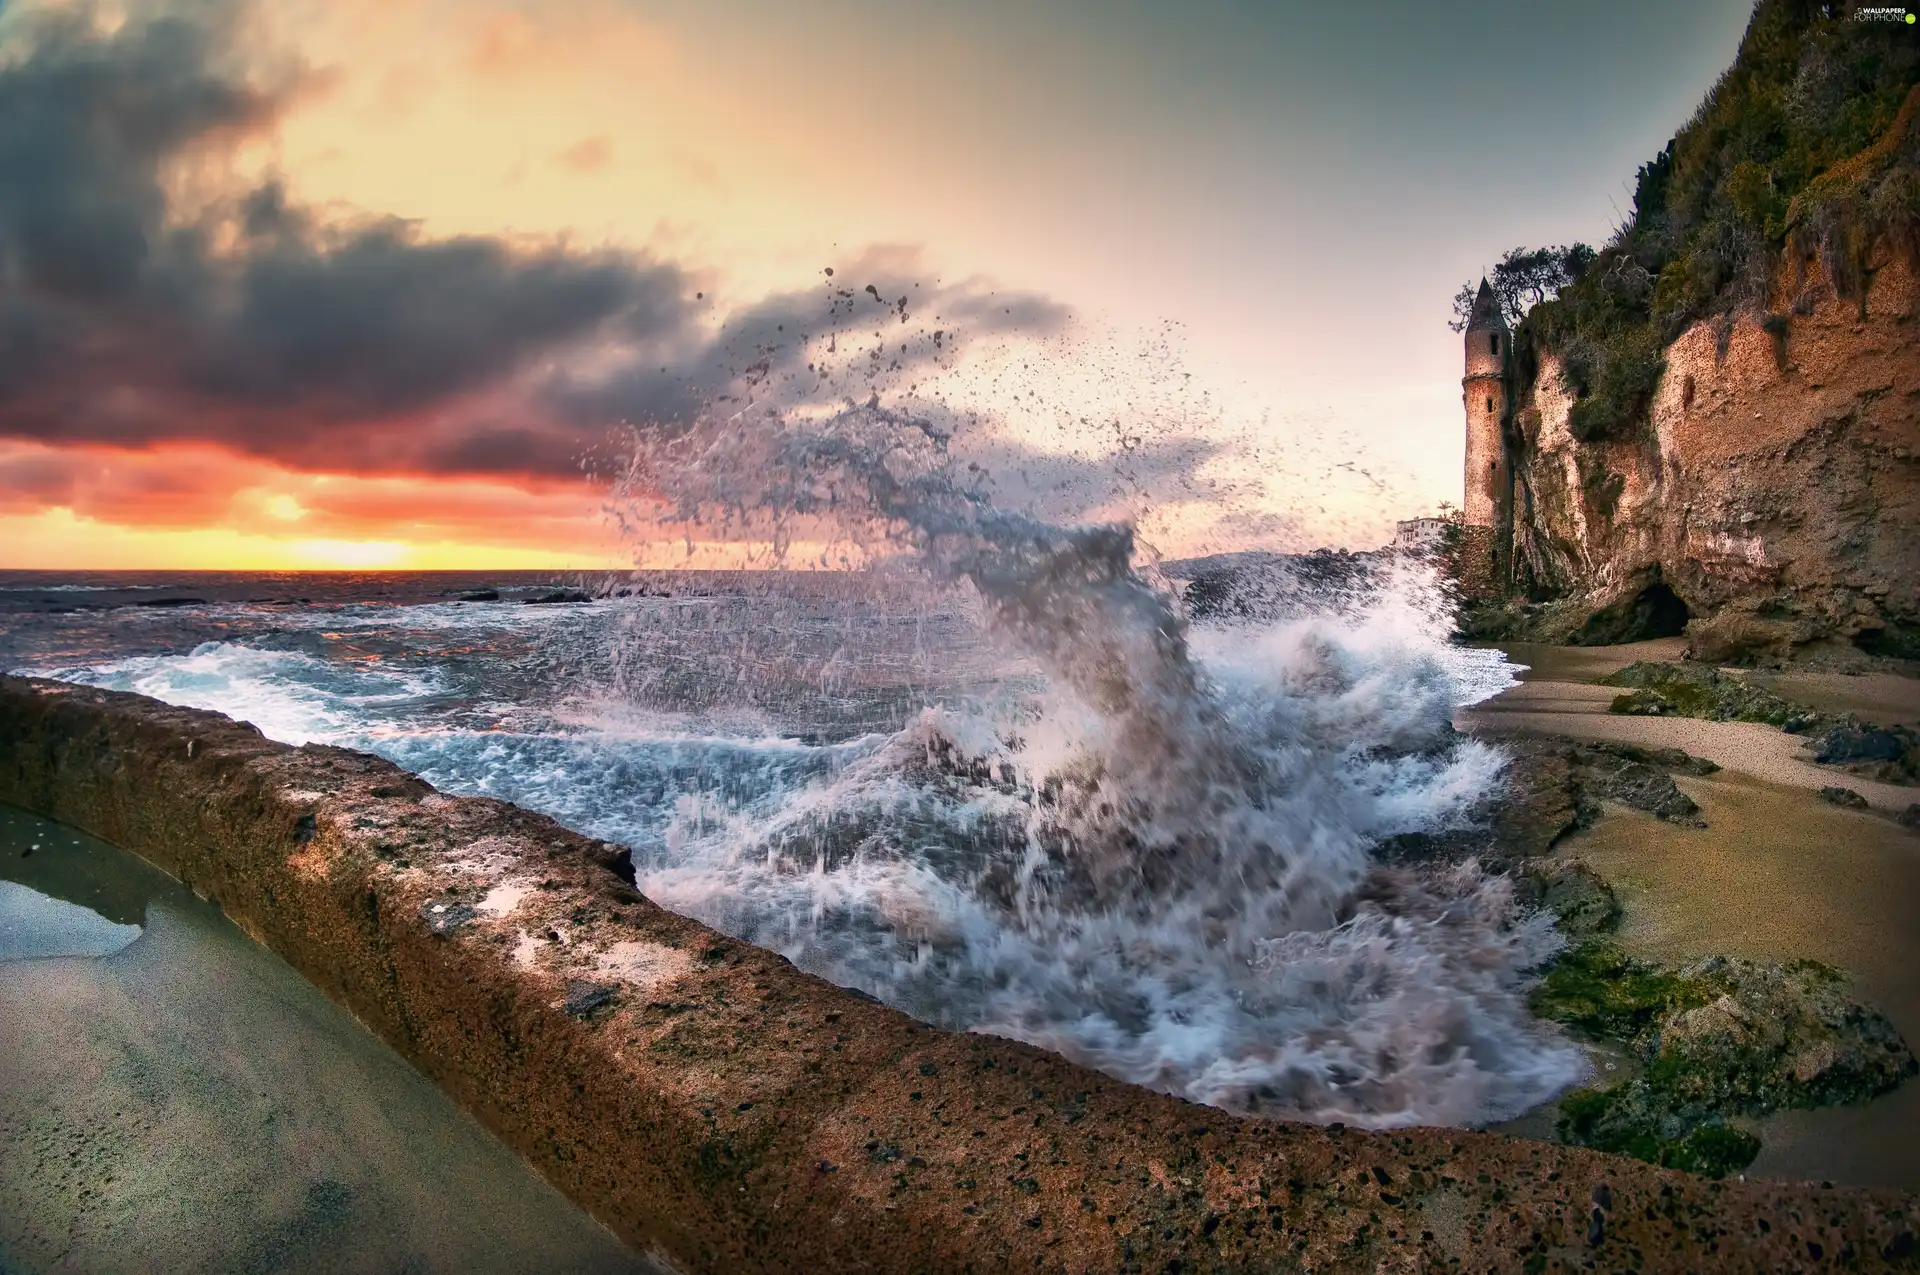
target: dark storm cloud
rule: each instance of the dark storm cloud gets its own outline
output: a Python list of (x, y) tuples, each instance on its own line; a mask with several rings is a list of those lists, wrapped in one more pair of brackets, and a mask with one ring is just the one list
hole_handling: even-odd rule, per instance
[[(425, 242), (405, 223), (389, 220), (332, 236), (283, 211), (275, 211), (269, 229), (250, 242), (225, 321), (194, 371), (195, 385), (213, 394), (257, 401), (339, 398), (343, 407), (389, 412), (410, 410), (473, 387), (541, 352), (592, 331), (617, 339), (644, 340), (674, 333), (688, 317), (678, 270), (615, 253), (577, 254), (554, 248), (519, 252), (498, 240), (474, 236)], [(262, 219), (256, 212), (247, 221), (259, 232)]]
[(270, 120), (277, 106), (271, 93), (214, 72), (215, 51), (208, 29), (191, 20), (164, 17), (133, 26), (117, 39), (101, 40), (87, 14), (54, 12), (20, 18), (33, 52), (0, 70), (0, 252), (9, 289), (24, 288), (50, 298), (97, 302), (123, 302), (140, 288), (160, 236), (166, 203), (158, 178), (159, 165), (193, 143), (227, 132), (247, 131)]
[[(298, 466), (368, 470), (560, 474), (577, 472), (581, 455), (611, 424), (683, 417), (715, 399), (776, 392), (794, 401), (853, 392), (853, 381), (903, 380), (953, 354), (953, 327), (977, 333), (1059, 325), (1061, 309), (1038, 297), (923, 285), (875, 257), (818, 290), (775, 295), (738, 311), (711, 333), (679, 267), (641, 255), (474, 236), (432, 239), (399, 219), (322, 220), (271, 183), (189, 211), (170, 206), (165, 179), (174, 162), (201, 153), (219, 160), (239, 141), (272, 126), (302, 86), (298, 75), (265, 81), (223, 34), (236, 28), (237, 10), (213, 2), (142, 9), (111, 30), (86, 10), (0, 15), (0, 437), (134, 445), (198, 438)], [(832, 368), (805, 341), (826, 340)]]
[[(402, 221), (368, 220), (346, 227), (322, 225), (271, 184), (187, 220), (171, 215), (163, 181), (169, 164), (199, 148), (215, 150), (273, 122), (297, 84), (258, 84), (218, 35), (223, 10), (205, 6), (136, 16), (110, 33), (80, 11), (14, 17), (0, 77), (0, 433), (50, 440), (144, 443), (187, 437), (214, 439), (258, 454), (343, 465), (383, 453), (404, 467), (409, 449), (359, 435), (382, 428), (421, 429), (420, 417), (499, 380), (557, 346), (591, 337), (640, 341), (677, 333), (690, 315), (678, 269), (626, 254), (520, 247), (482, 236), (429, 241)], [(478, 460), (537, 457), (551, 471), (553, 447), (476, 447)]]

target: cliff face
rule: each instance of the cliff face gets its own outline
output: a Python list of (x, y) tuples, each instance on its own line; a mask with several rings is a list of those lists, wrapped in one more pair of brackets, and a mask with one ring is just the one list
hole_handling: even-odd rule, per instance
[(1549, 638), (1603, 643), (1686, 631), (1702, 659), (1776, 658), (1805, 643), (1839, 639), (1879, 653), (1920, 658), (1920, 284), (1911, 255), (1887, 245), (1865, 294), (1842, 300), (1816, 262), (1800, 259), (1781, 267), (1770, 304), (1695, 323), (1664, 349), (1665, 369), (1651, 400), (1646, 427), (1629, 440), (1578, 442), (1568, 424), (1572, 404), (1558, 355), (1542, 353), (1536, 373), (1519, 388), (1509, 434), (1515, 462), (1515, 585), (1523, 594), (1553, 603), (1534, 615), (1531, 626)]

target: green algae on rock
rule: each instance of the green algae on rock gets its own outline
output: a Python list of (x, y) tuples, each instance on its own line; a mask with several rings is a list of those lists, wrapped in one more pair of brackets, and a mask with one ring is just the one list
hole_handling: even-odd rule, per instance
[(1710, 666), (1690, 663), (1637, 661), (1602, 678), (1601, 684), (1628, 689), (1614, 700), (1609, 710), (1617, 714), (1655, 716), (1677, 715), (1717, 721), (1742, 721), (1764, 723), (1801, 734), (1823, 723), (1822, 716), (1745, 679)]
[(1547, 858), (1525, 862), (1514, 876), (1516, 896), (1521, 902), (1553, 912), (1558, 932), (1570, 939), (1583, 940), (1614, 929), (1623, 913), (1617, 895), (1609, 884), (1580, 860)]
[(1715, 721), (1756, 722), (1811, 738), (1815, 762), (1881, 782), (1908, 785), (1920, 780), (1920, 731), (1904, 725), (1883, 726), (1862, 722), (1855, 715), (1826, 713), (1782, 697), (1740, 675), (1702, 664), (1638, 661), (1602, 678), (1602, 684), (1629, 688), (1610, 703), (1611, 713), (1633, 716), (1683, 716)]
[[(1728, 1122), (1780, 1110), (1866, 1102), (1920, 1069), (1887, 1016), (1850, 998), (1842, 972), (1814, 961), (1757, 962), (1714, 956), (1676, 967), (1630, 955), (1608, 937), (1622, 919), (1621, 903), (1611, 885), (1579, 858), (1547, 853), (1509, 863), (1517, 899), (1551, 914), (1568, 946), (1543, 971), (1530, 1000), (1533, 1012), (1585, 1038), (1624, 1049), (1631, 1074), (1613, 1084), (1573, 1091), (1560, 1099), (1555, 1134), (1561, 1141), (1718, 1178), (1747, 1166), (1760, 1151), (1760, 1139)], [(1612, 745), (1518, 749), (1509, 791), (1527, 809), (1549, 806), (1565, 812), (1567, 832), (1593, 823), (1600, 798), (1619, 800), (1674, 824), (1697, 824), (1697, 807), (1673, 786), (1671, 772), (1706, 774), (1717, 768), (1681, 752)]]
[(1624, 1044), (1645, 1071), (1615, 1086), (1578, 1090), (1562, 1099), (1555, 1133), (1571, 1144), (1628, 1154), (1665, 1166), (1718, 1176), (1749, 1164), (1760, 1149), (1759, 1139), (1725, 1124), (1729, 1117), (1763, 1115), (1780, 1109), (1863, 1102), (1896, 1086), (1920, 1067), (1885, 1015), (1847, 997), (1845, 976), (1813, 961), (1763, 963), (1711, 956), (1676, 970), (1628, 956), (1604, 939), (1591, 939), (1565, 952), (1547, 971), (1532, 1000), (1535, 1012), (1591, 1038)]
[(1758, 1154), (1762, 1143), (1755, 1135), (1725, 1123), (1720, 1116), (1693, 1108), (1679, 1107), (1644, 1078), (1634, 1078), (1613, 1086), (1577, 1090), (1562, 1099), (1555, 1133), (1566, 1143), (1627, 1155), (1659, 1165), (1716, 1178), (1747, 1167)]
[(1614, 1040), (1630, 1046), (1640, 1046), (1667, 1016), (1705, 1003), (1712, 997), (1709, 988), (1656, 964), (1629, 957), (1608, 941), (1594, 939), (1567, 950), (1548, 969), (1531, 1002), (1537, 1015), (1555, 1021), (1593, 1038)]
[(1665, 1015), (1648, 1061), (1648, 1080), (1685, 1099), (1754, 1116), (1782, 1108), (1862, 1102), (1892, 1088), (1920, 1067), (1893, 1025), (1880, 1011), (1850, 999), (1844, 973), (1818, 962), (1801, 960), (1773, 964), (1712, 956), (1684, 967), (1679, 976), (1693, 985), (1716, 993), (1709, 1002)]

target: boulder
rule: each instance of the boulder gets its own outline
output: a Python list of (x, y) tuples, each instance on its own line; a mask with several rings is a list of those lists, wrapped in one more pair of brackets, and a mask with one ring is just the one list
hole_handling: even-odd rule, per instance
[(1906, 741), (1893, 731), (1869, 725), (1850, 723), (1835, 728), (1826, 734), (1816, 746), (1815, 761), (1824, 763), (1899, 761), (1907, 750)]
[(1687, 657), (1707, 664), (1746, 666), (1777, 663), (1790, 657), (1796, 645), (1811, 636), (1803, 628), (1784, 621), (1763, 619), (1750, 613), (1724, 610), (1714, 616), (1691, 621), (1684, 630), (1688, 641)]

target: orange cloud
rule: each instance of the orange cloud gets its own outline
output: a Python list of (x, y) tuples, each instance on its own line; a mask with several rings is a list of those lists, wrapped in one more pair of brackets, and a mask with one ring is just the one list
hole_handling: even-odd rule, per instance
[(613, 145), (611, 139), (604, 135), (597, 135), (583, 140), (557, 153), (553, 161), (560, 166), (581, 175), (596, 173), (610, 165), (613, 155)]
[(202, 444), (172, 445), (137, 451), (102, 447), (57, 447), (25, 442), (0, 442), (0, 516), (23, 517), (54, 509), (98, 526), (134, 529), (226, 529), (242, 535), (346, 542), (385, 541), (407, 544), (457, 543), (519, 547), (544, 553), (604, 556), (614, 548), (600, 511), (600, 494), (583, 480), (522, 483), (415, 475), (369, 477), (345, 473), (306, 473)]

